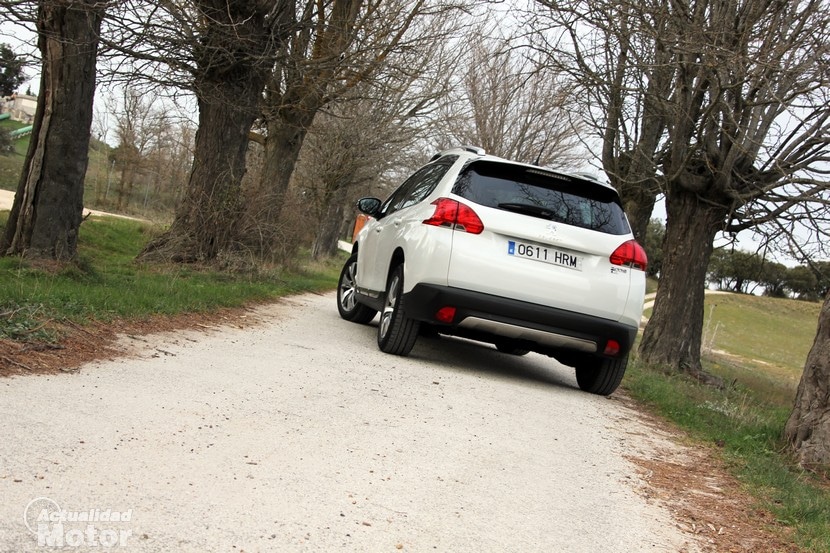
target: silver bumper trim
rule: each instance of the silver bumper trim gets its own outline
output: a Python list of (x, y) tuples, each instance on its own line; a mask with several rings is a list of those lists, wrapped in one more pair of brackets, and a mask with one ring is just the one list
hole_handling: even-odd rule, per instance
[(592, 341), (538, 330), (475, 317), (467, 317), (458, 325), (461, 327), (495, 334), (504, 338), (532, 341), (550, 347), (564, 347), (590, 353), (597, 352), (597, 344)]

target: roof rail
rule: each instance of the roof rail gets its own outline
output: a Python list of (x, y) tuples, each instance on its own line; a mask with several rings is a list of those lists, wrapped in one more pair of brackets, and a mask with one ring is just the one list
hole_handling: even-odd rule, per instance
[(430, 162), (434, 161), (447, 154), (455, 150), (459, 150), (459, 149), (473, 153), (482, 156), (486, 155), (486, 151), (480, 147), (469, 145), (462, 145), (439, 152), (432, 156)]

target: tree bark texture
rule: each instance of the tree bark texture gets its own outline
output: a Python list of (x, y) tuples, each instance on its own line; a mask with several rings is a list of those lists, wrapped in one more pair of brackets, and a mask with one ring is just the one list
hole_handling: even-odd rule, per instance
[[(356, 22), (363, 6), (363, 0), (335, 0), (326, 7), (306, 13), (304, 17), (314, 14), (306, 23), (313, 22), (316, 32), (310, 33), (304, 29), (282, 44), (286, 62), (276, 67), (265, 96), (264, 117), (268, 133), (265, 146), (264, 161), (259, 193), (264, 195), (264, 206), (256, 208), (253, 218), (275, 236), (283, 233), (279, 226), (286, 224), (285, 209), (293, 207), (283, 205), (304, 140), (318, 111), (345, 92), (338, 80), (343, 78), (340, 62), (349, 46), (363, 30)], [(361, 70), (354, 69), (350, 79), (358, 83)]]
[(333, 256), (337, 251), (346, 210), (346, 193), (349, 187), (341, 187), (335, 189), (328, 194), (325, 200), (325, 209), (321, 220), (318, 226), (317, 234), (312, 249), (312, 257), (315, 259)]
[(84, 182), (88, 161), (89, 136), (92, 120), (97, 52), (104, 7), (94, 0), (71, 0), (63, 2), (42, 0), (39, 6), (37, 25), (42, 62), (40, 88), (32, 135), (5, 234), (0, 245), (0, 254), (64, 261), (72, 259), (76, 254), (79, 228), (82, 221)]
[(804, 370), (798, 388), (794, 406), (785, 428), (785, 437), (795, 452), (802, 466), (806, 468), (814, 468), (818, 465), (830, 468), (830, 294), (828, 294), (820, 311), (816, 336), (806, 361)]
[(663, 269), (652, 315), (646, 327), (639, 349), (640, 356), (646, 363), (691, 374), (697, 377), (704, 377), (700, 360), (700, 353), (704, 315), (704, 283), (709, 260), (712, 254), (714, 236), (722, 227), (726, 213), (725, 208), (700, 202), (698, 195), (679, 186), (667, 197), (667, 222), (664, 246)]
[(245, 170), (245, 155), (247, 148), (247, 137), (253, 118), (230, 106), (199, 101), (199, 125), (195, 140), (194, 160), (185, 196), (177, 211), (174, 222), (168, 232), (147, 246), (141, 257), (146, 260), (163, 260), (186, 263), (211, 261), (224, 250), (230, 250), (234, 247), (236, 232), (242, 210), (242, 202), (240, 182)]
[(616, 186), (621, 198), (635, 238), (641, 244), (645, 244), (648, 226), (656, 201), (656, 186), (649, 186), (641, 183), (633, 184), (625, 182), (620, 182)]
[(259, 104), (270, 67), (267, 52), (271, 43), (271, 36), (266, 21), (267, 5), (246, 0), (209, 0), (196, 3), (210, 23), (205, 28), (195, 55), (198, 69), (194, 77), (194, 87), (198, 98), (199, 122), (195, 142), (193, 163), (187, 187), (171, 228), (163, 235), (149, 244), (138, 257), (144, 261), (211, 262), (224, 252), (234, 252), (242, 246), (238, 234), (243, 213), (241, 181), (246, 169), (246, 155), (250, 129), (259, 112)]
[(256, 210), (255, 219), (269, 225), (281, 223), (282, 208), (289, 207), (283, 205), (303, 143), (316, 113), (320, 106), (315, 105), (313, 109), (305, 111), (290, 107), (285, 108), (284, 113), (268, 122), (268, 137), (265, 144), (261, 188), (259, 192), (265, 200), (260, 206), (253, 206)]

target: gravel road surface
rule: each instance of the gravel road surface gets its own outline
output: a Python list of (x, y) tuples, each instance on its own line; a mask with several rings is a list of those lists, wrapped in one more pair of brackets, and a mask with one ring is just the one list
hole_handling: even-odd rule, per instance
[[(14, 201), (15, 193), (16, 192), (0, 189), (0, 211), (7, 210), (11, 210)], [(92, 210), (84, 208), (83, 213), (84, 217), (91, 215), (96, 216), (104, 216), (135, 220), (142, 220), (138, 218), (124, 215), (109, 213), (96, 210)]]
[(408, 359), (379, 353), (375, 343), (376, 322), (365, 327), (340, 320), (333, 294), (307, 294), (254, 310), (258, 324), (128, 338), (131, 356), (87, 365), (79, 373), (0, 379), (0, 552), (44, 551), (61, 542), (74, 551), (207, 552), (395, 551), (484, 552), (672, 552), (697, 550), (677, 528), (667, 509), (645, 498), (642, 480), (626, 456), (647, 456), (670, 443), (616, 398), (595, 397), (578, 391), (571, 370), (535, 353), (521, 358), (498, 353), (494, 348), (460, 340), (421, 338)]

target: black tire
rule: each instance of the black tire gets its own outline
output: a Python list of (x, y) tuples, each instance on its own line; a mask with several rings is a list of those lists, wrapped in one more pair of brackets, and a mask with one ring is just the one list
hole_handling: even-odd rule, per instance
[(575, 368), (576, 379), (580, 389), (593, 394), (608, 396), (616, 390), (622, 379), (627, 367), (628, 357), (617, 359), (590, 356), (581, 361)]
[(413, 347), (418, 336), (420, 323), (407, 317), (405, 310), (405, 302), (402, 296), (404, 278), (402, 265), (398, 265), (391, 272), (388, 280), (386, 295), (380, 317), (377, 338), (379, 348), (386, 353), (404, 356), (408, 355)]
[(528, 354), (530, 350), (522, 348), (516, 346), (514, 342), (509, 340), (502, 341), (495, 342), (495, 346), (498, 351), (507, 354), (518, 356), (522, 356)]
[(340, 316), (345, 320), (361, 324), (365, 324), (371, 321), (377, 313), (377, 311), (356, 301), (357, 253), (351, 255), (342, 268), (337, 289), (337, 305)]

